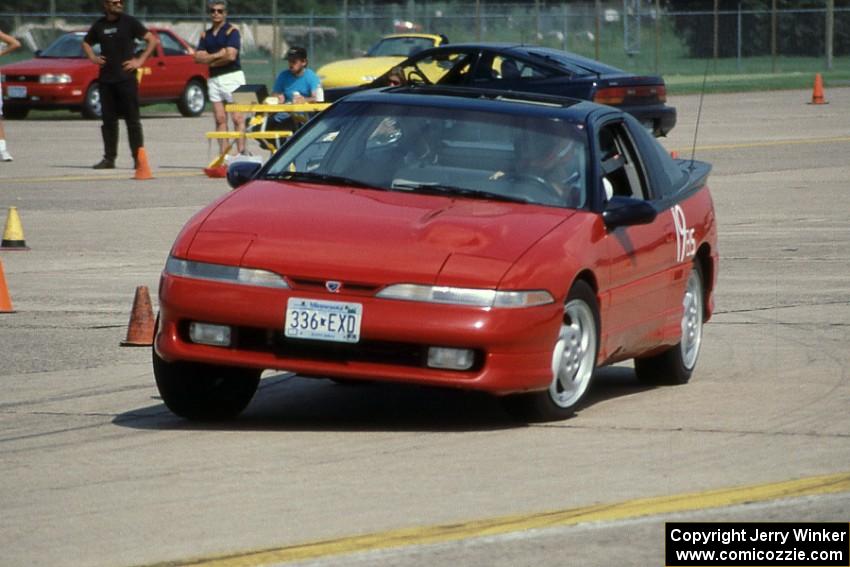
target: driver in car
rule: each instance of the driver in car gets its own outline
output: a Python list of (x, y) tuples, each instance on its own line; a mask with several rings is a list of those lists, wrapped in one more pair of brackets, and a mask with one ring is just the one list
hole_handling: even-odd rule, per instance
[(498, 170), (490, 176), (490, 180), (509, 179), (516, 179), (532, 181), (548, 188), (556, 204), (572, 207), (579, 207), (584, 204), (586, 191), (584, 187), (585, 169), (585, 153), (583, 144), (563, 129), (563, 124), (544, 131), (532, 132), (515, 141), (515, 152), (516, 160), (509, 172)]

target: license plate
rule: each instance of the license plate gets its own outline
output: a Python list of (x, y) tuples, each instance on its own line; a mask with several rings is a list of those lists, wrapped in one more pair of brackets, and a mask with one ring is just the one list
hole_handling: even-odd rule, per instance
[(299, 298), (292, 297), (288, 299), (286, 312), (285, 327), (285, 337), (349, 343), (359, 342), (360, 327), (362, 316), (362, 304)]
[(26, 98), (27, 94), (27, 88), (19, 86), (7, 86), (7, 94), (9, 98)]

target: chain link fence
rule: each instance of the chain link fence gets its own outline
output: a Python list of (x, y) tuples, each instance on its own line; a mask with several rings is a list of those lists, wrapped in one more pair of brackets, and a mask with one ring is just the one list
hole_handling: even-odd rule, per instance
[[(823, 0), (820, 7), (794, 7), (792, 0), (784, 0), (781, 8), (744, 8), (745, 4), (717, 0), (689, 1), (689, 11), (674, 10), (678, 3), (655, 0), (615, 0), (611, 1), (498, 3), (492, 2), (434, 2), (410, 0), (403, 4), (381, 5), (365, 1), (341, 2), (339, 13), (276, 13), (277, 0), (272, 0), (272, 11), (261, 14), (230, 13), (230, 20), (239, 26), (243, 36), (243, 64), (251, 81), (270, 82), (286, 64), (280, 57), (290, 45), (306, 46), (314, 69), (327, 62), (359, 56), (383, 35), (411, 31), (445, 34), (452, 43), (482, 41), (532, 43), (570, 51), (639, 73), (702, 74), (708, 61), (713, 61), (717, 70), (730, 73), (760, 73), (795, 70), (810, 72), (838, 68), (850, 70), (850, 6), (832, 4), (837, 0)], [(16, 59), (29, 57), (65, 31), (87, 29), (100, 13), (30, 13), (13, 11), (7, 6), (0, 14), (0, 27), (21, 39), (26, 48), (16, 55)], [(148, 24), (171, 28), (193, 45), (207, 24), (201, 0), (196, 14), (147, 13), (139, 0), (128, 1), (127, 9)]]

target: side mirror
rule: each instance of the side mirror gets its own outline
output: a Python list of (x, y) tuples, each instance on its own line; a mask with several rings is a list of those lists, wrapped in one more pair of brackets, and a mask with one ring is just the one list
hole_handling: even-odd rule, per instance
[(603, 219), (607, 228), (612, 229), (622, 226), (627, 226), (652, 223), (657, 215), (657, 211), (649, 202), (631, 197), (617, 196), (613, 196), (608, 202), (603, 212)]
[(235, 189), (243, 185), (252, 179), (262, 166), (261, 162), (243, 161), (230, 164), (227, 169), (227, 181), (231, 188)]

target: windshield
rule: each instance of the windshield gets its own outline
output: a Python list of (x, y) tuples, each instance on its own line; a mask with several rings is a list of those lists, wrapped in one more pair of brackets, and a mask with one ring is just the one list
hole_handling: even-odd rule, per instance
[(274, 179), (288, 179), (418, 193), (445, 194), (457, 198), (483, 198), (566, 207), (583, 207), (587, 200), (588, 144), (584, 126), (549, 116), (535, 108), (523, 115), (419, 105), (343, 102), (330, 109), (309, 124), (301, 135), (276, 155), (264, 177)]
[(375, 57), (384, 56), (395, 56), (408, 57), (426, 49), (433, 47), (434, 43), (432, 39), (416, 37), (397, 37), (382, 39), (368, 51), (367, 56)]
[(82, 48), (83, 34), (67, 34), (58, 38), (40, 53), (39, 57), (52, 58), (83, 58), (84, 54)]

